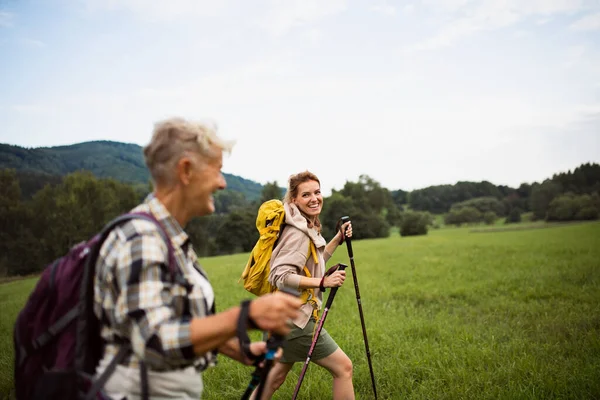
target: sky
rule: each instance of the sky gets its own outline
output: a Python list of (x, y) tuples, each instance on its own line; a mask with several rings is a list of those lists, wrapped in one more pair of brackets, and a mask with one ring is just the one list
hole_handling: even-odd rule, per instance
[(0, 142), (29, 147), (57, 146), (95, 140), (109, 140), (146, 145), (155, 122), (174, 116), (217, 124), (221, 137), (237, 141), (230, 156), (225, 157), (223, 170), (263, 184), (275, 181), (283, 187), (291, 174), (310, 169), (320, 178), (324, 194), (366, 175), (390, 190), (413, 190), (433, 185), (482, 180), (513, 187), (542, 180), (586, 162), (600, 162), (600, 0), (168, 0), (0, 0)]

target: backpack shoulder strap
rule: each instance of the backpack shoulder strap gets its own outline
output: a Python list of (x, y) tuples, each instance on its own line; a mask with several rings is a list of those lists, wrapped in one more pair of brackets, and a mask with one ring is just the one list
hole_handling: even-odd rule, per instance
[(168, 266), (172, 277), (174, 280), (177, 272), (177, 262), (174, 249), (171, 241), (162, 225), (151, 212), (133, 212), (129, 213), (123, 214), (115, 218), (107, 224), (105, 226), (101, 232), (96, 252), (90, 259), (95, 258), (93, 266), (95, 266), (96, 261), (99, 254), (99, 251), (103, 243), (114, 228), (124, 223), (133, 219), (142, 219), (154, 223), (157, 227), (160, 235), (167, 245), (168, 253)]

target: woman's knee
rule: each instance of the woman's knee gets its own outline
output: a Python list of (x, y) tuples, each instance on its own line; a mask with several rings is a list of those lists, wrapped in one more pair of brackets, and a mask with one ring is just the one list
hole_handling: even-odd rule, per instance
[(344, 378), (352, 378), (353, 372), (353, 364), (349, 357), (346, 356), (344, 361), (340, 364), (341, 369), (341, 373)]
[(343, 356), (338, 358), (334, 364), (335, 367), (330, 370), (334, 378), (351, 379), (353, 375), (353, 363), (347, 355), (343, 354)]
[(287, 371), (278, 370), (276, 371), (272, 371), (274, 372), (271, 378), (271, 384), (273, 391), (278, 390), (285, 381), (287, 376)]

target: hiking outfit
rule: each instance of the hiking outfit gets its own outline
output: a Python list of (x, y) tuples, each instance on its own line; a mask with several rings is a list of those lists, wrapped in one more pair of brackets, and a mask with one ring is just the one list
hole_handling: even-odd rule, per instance
[[(288, 288), (299, 290), (299, 284), (302, 276), (308, 276), (314, 278), (322, 278), (325, 272), (325, 263), (333, 256), (325, 250), (326, 242), (322, 235), (314, 228), (308, 228), (308, 222), (294, 203), (285, 203), (285, 226), (271, 255), (270, 270), (268, 282), (279, 289)], [(286, 337), (286, 343), (283, 348), (283, 355), (280, 361), (284, 363), (303, 362), (312, 341), (312, 337), (318, 316), (318, 312), (322, 306), (323, 295), (319, 288), (313, 288), (307, 300), (300, 308), (300, 315), (292, 321), (293, 325), (291, 332)], [(312, 359), (317, 360), (327, 357), (339, 347), (326, 330), (322, 328)], [(315, 253), (310, 250), (310, 242), (314, 244)]]
[(170, 238), (177, 264), (178, 277), (174, 281), (169, 271), (167, 245), (154, 224), (141, 220), (131, 220), (114, 229), (101, 247), (96, 267), (96, 278), (94, 284), (94, 312), (101, 322), (101, 336), (106, 342), (104, 353), (97, 369), (98, 376), (117, 353), (122, 343), (131, 342), (133, 352), (121, 362), (104, 387), (105, 392), (115, 399), (125, 398), (129, 400), (141, 398), (140, 361), (143, 361), (148, 371), (149, 395), (154, 398), (200, 399), (203, 389), (201, 372), (216, 364), (217, 351), (210, 351), (200, 356), (196, 355), (190, 337), (190, 325), (192, 318), (202, 318), (215, 313), (214, 292), (206, 274), (197, 262), (197, 256), (192, 247), (189, 237), (160, 201), (151, 194), (132, 212), (146, 212), (154, 215)]

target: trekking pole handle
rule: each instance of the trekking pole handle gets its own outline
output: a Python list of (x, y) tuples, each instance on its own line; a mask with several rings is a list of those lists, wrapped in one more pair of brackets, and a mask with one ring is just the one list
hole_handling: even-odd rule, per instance
[[(333, 287), (331, 290), (330, 295), (329, 295), (325, 305), (325, 308), (329, 309), (330, 308), (336, 293), (339, 288), (340, 287)], [(341, 263), (337, 265), (337, 267), (336, 271), (339, 270), (345, 270), (347, 267), (347, 265)]]
[[(351, 258), (353, 258), (353, 254), (351, 242), (351, 238), (346, 236), (345, 233), (346, 232), (342, 232), (343, 235), (348, 249), (350, 259)], [(350, 217), (348, 216), (342, 216), (340, 219), (340, 226), (350, 221)]]

